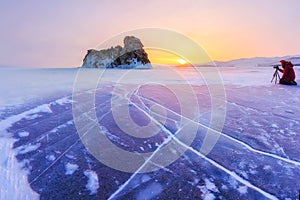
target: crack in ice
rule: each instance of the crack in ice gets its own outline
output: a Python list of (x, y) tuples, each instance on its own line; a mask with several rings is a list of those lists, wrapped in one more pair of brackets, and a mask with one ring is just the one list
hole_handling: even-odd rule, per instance
[(175, 136), (177, 135), (173, 135), (169, 129), (168, 129), (155, 119), (151, 116), (145, 111), (141, 108), (135, 104), (133, 103), (138, 109), (145, 113), (148, 117), (152, 118), (155, 123), (160, 126), (162, 130), (164, 130), (169, 136), (170, 137), (180, 145), (187, 149), (188, 149), (200, 157), (204, 159), (216, 167), (222, 170), (233, 177), (240, 182), (245, 185), (255, 190), (263, 195), (268, 198), (276, 200), (278, 199), (277, 197), (272, 195), (257, 187), (248, 181), (239, 176), (234, 172), (229, 170), (220, 164), (204, 155), (193, 148), (187, 145), (181, 141)]
[(208, 129), (217, 133), (231, 140), (240, 144), (245, 147), (249, 150), (256, 153), (271, 157), (276, 159), (281, 160), (288, 163), (293, 164), (297, 166), (300, 166), (300, 162), (279, 156), (278, 155), (263, 151), (259, 150), (254, 148), (248, 144), (233, 137), (221, 132), (219, 132), (205, 125), (181, 115), (172, 110), (167, 108), (160, 104), (150, 99), (141, 96), (137, 96), (139, 97), (146, 100), (151, 102), (169, 111), (178, 116), (180, 116), (186, 119), (196, 123), (200, 126), (204, 128)]

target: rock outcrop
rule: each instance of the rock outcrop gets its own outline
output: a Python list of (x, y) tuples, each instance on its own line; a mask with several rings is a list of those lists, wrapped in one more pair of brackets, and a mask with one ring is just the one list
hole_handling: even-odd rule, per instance
[(101, 50), (96, 50), (92, 49), (88, 50), (83, 62), (82, 68), (123, 68), (121, 69), (128, 68), (128, 69), (135, 68), (152, 68), (150, 61), (146, 52), (143, 48), (143, 45), (139, 39), (133, 36), (126, 36), (124, 39), (124, 47), (118, 46), (107, 49)]

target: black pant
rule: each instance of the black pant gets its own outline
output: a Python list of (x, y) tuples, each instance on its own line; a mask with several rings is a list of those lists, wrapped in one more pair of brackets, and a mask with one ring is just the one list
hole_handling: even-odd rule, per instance
[(282, 79), (281, 78), (279, 82), (280, 84), (289, 85), (296, 85), (298, 84), (294, 81), (290, 81), (288, 82)]

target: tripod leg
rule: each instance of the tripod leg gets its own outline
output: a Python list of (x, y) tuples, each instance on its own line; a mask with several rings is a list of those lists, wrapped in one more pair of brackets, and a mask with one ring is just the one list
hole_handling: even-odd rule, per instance
[[(273, 75), (273, 78), (271, 80), (271, 84), (273, 81), (275, 77), (276, 79), (276, 70)], [(276, 80), (275, 78), (275, 82), (276, 84)]]
[(278, 70), (277, 71), (277, 75), (276, 73), (277, 77), (276, 79), (280, 82), (280, 76)]
[(276, 69), (273, 75), (273, 77), (271, 81), (272, 83), (275, 77), (275, 84), (277, 84), (277, 81), (280, 80), (280, 76), (278, 70)]

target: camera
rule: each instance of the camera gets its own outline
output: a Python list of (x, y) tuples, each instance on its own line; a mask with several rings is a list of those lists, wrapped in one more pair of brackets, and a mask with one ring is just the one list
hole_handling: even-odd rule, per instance
[(279, 65), (274, 65), (273, 67), (274, 69), (278, 69), (279, 67)]

